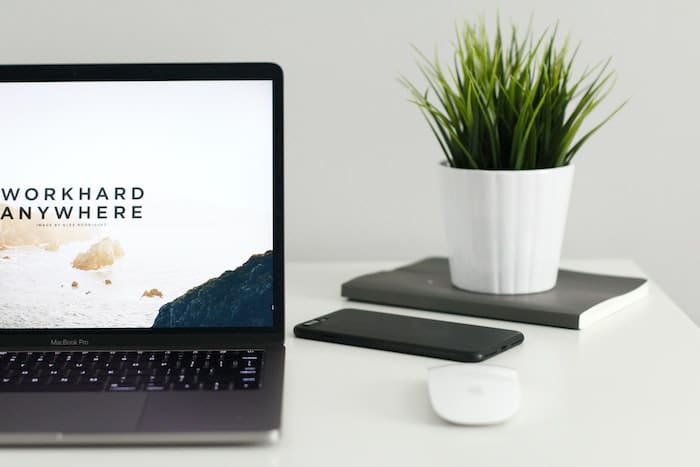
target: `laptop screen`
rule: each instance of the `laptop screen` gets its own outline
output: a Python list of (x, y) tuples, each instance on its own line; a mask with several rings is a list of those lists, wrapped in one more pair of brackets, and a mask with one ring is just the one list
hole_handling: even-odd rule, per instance
[(180, 81), (100, 81), (0, 83), (0, 329), (265, 328), (273, 325), (273, 88), (271, 80), (184, 80)]

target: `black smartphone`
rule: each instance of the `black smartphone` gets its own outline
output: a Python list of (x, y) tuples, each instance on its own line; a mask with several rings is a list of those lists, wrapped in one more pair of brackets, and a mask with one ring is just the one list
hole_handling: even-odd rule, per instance
[(466, 362), (477, 362), (482, 361), (519, 344), (524, 340), (523, 334), (517, 331), (436, 320), (419, 318), (357, 309), (342, 309), (297, 325), (293, 328), (295, 336), (303, 338), (437, 358)]

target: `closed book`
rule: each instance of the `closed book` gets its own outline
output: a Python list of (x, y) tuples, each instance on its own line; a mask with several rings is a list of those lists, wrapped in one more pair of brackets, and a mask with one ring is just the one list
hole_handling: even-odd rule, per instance
[(352, 300), (480, 317), (575, 329), (583, 329), (647, 295), (647, 280), (643, 278), (596, 274), (560, 269), (555, 287), (548, 291), (532, 294), (510, 295), (500, 295), (471, 292), (456, 288), (451, 283), (447, 258), (431, 257), (396, 269), (363, 275), (343, 283), (341, 289), (341, 295)]

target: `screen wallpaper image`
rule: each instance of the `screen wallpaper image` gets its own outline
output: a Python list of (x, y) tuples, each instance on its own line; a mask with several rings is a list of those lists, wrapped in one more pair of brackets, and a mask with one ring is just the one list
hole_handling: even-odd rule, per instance
[(0, 329), (236, 327), (267, 327), (273, 325), (272, 81), (165, 81), (139, 82), (0, 83)]

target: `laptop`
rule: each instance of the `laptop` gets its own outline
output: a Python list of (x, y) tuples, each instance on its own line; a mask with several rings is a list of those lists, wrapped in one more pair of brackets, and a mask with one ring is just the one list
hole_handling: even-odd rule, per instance
[(261, 443), (277, 440), (280, 430), (284, 362), (283, 143), (282, 70), (275, 64), (202, 63), (198, 64), (133, 64), (0, 66), (0, 381), (0, 444), (58, 444)]

